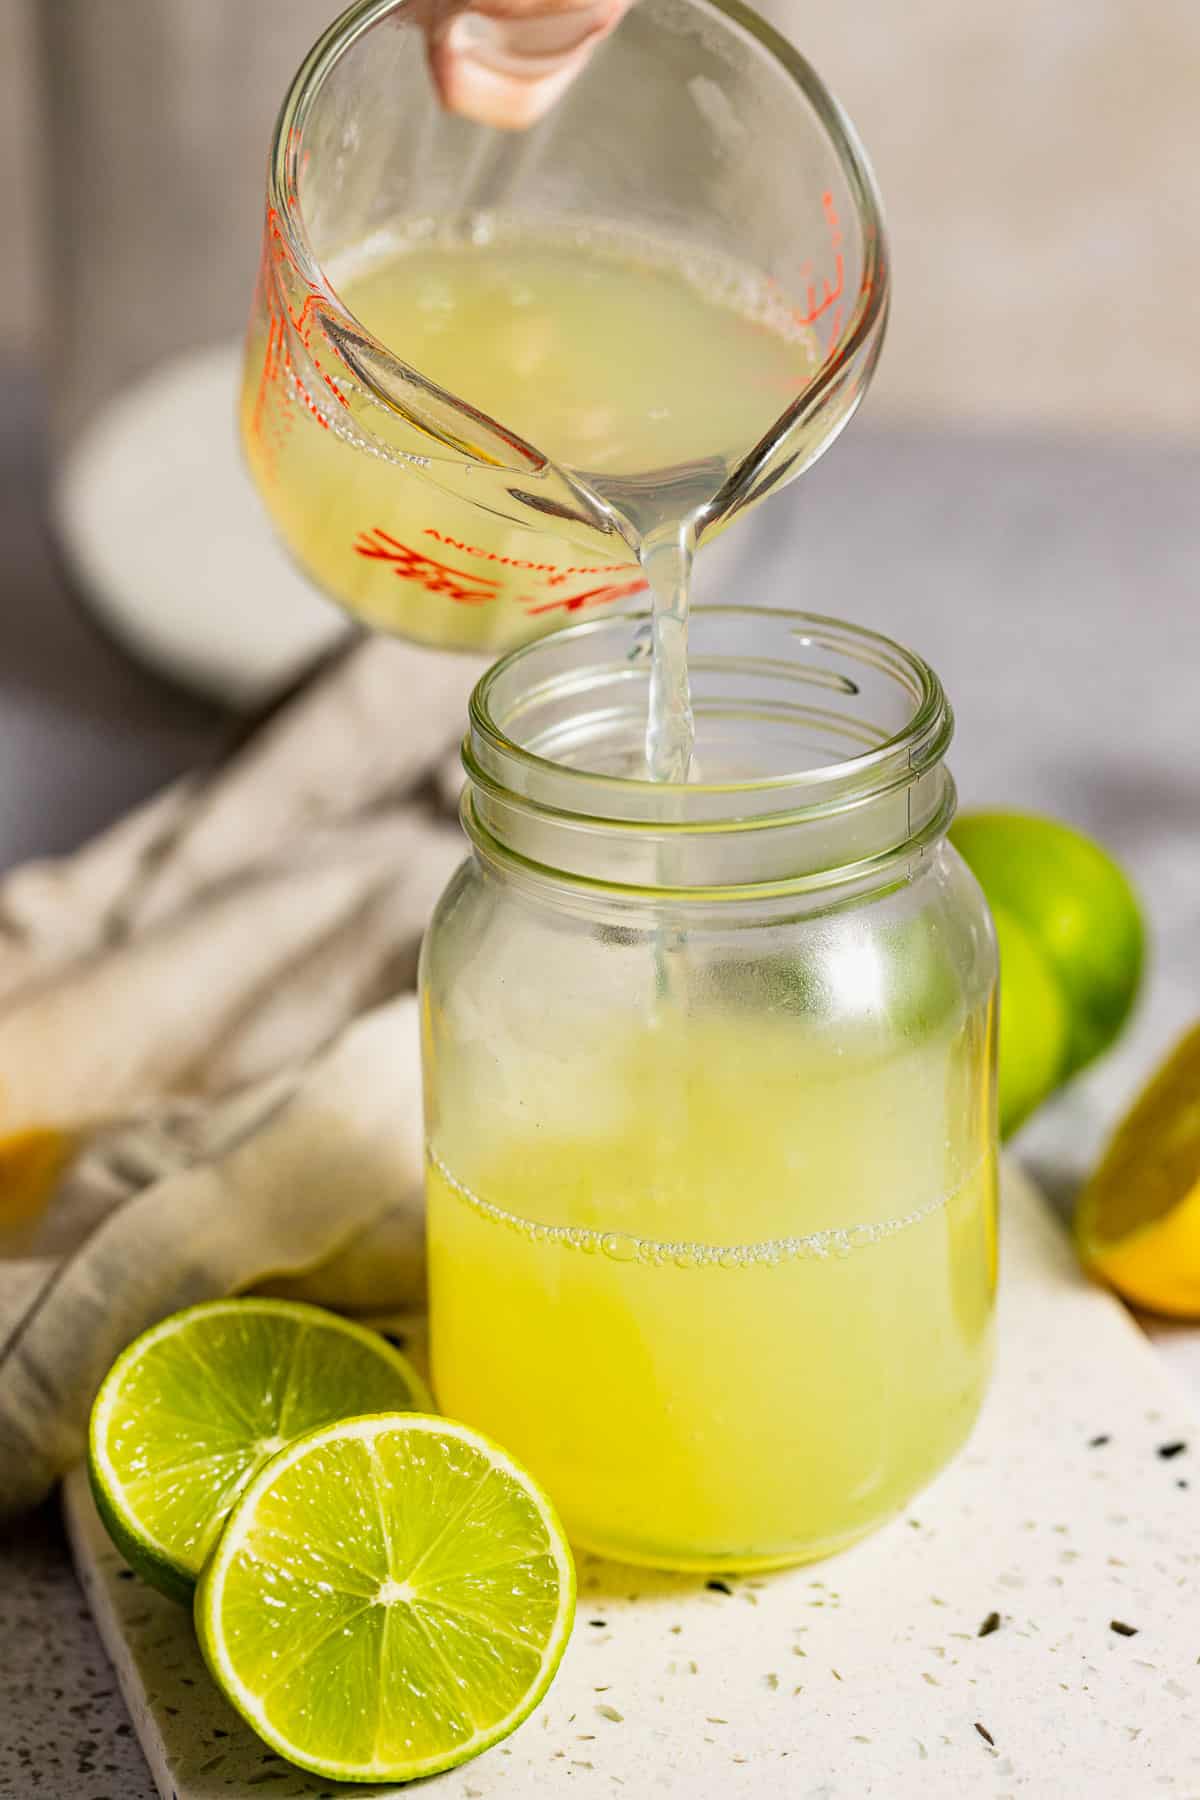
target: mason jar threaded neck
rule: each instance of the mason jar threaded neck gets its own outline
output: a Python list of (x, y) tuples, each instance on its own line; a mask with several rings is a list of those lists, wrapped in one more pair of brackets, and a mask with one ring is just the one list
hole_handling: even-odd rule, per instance
[(938, 677), (920, 657), (880, 634), (816, 614), (744, 605), (696, 607), (689, 630), (689, 661), (696, 726), (694, 778), (685, 784), (655, 783), (646, 778), (643, 751), (651, 669), (649, 613), (625, 610), (567, 628), (509, 654), (486, 673), (472, 695), (463, 759), (468, 779), (463, 804), (464, 826), (480, 854), (511, 869), (630, 897), (752, 897), (871, 883), (941, 840), (954, 814), (954, 786), (943, 761), (953, 730), (952, 713)]

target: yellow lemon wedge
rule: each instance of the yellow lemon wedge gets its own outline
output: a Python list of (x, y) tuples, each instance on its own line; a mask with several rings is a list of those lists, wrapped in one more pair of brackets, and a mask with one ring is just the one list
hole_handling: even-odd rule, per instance
[(1200, 1024), (1178, 1044), (1118, 1128), (1096, 1172), (1080, 1195), (1075, 1216), (1076, 1239), (1083, 1262), (1127, 1299), (1151, 1311), (1179, 1317), (1200, 1318)]

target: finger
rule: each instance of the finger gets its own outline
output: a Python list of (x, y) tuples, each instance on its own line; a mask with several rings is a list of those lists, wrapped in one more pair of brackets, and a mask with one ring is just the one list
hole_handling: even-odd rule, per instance
[(431, 66), (439, 94), (447, 107), (480, 123), (511, 129), (522, 129), (543, 116), (573, 81), (598, 43), (614, 28), (632, 0), (475, 0), (467, 9), (446, 11), (433, 27), (430, 45)]

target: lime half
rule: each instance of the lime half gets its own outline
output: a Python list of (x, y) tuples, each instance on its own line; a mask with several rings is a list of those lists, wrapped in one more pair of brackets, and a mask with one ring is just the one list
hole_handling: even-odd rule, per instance
[(109, 1371), (92, 1409), (89, 1439), (89, 1472), (95, 1501), (110, 1534), (131, 1565), (152, 1584), (185, 1603), (237, 1495), (263, 1465), (285, 1445), (322, 1424), (368, 1411), (431, 1407), (426, 1388), (405, 1358), (377, 1333), (310, 1305), (250, 1297), (202, 1304), (173, 1315), (134, 1340)]
[(505, 1452), (467, 1427), (439, 1418), (400, 1413), (351, 1420), (316, 1431), (278, 1454), (241, 1494), (196, 1591), (195, 1618), (201, 1649), (218, 1686), (264, 1741), (287, 1759), (327, 1778), (354, 1781), (403, 1781), (441, 1771), (474, 1756), (510, 1733), (538, 1704), (555, 1674), (572, 1626), (575, 1594), (574, 1566), (561, 1526), (545, 1494)]

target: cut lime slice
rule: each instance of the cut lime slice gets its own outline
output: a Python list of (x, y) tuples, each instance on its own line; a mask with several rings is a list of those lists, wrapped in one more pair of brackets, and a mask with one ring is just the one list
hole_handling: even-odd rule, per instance
[(218, 1686), (264, 1741), (285, 1758), (324, 1777), (355, 1781), (404, 1781), (453, 1767), (506, 1737), (537, 1705), (553, 1678), (570, 1632), (575, 1600), (575, 1570), (561, 1526), (545, 1494), (505, 1452), (469, 1428), (440, 1418), (394, 1414), (351, 1420), (316, 1431), (278, 1454), (241, 1494), (196, 1591), (195, 1616), (201, 1648)]
[(203, 1304), (173, 1315), (134, 1340), (109, 1371), (91, 1411), (88, 1472), (99, 1512), (119, 1549), (145, 1579), (176, 1598), (189, 1603), (198, 1574), (236, 1497), (265, 1462), (293, 1439), (334, 1420), (369, 1411), (431, 1408), (428, 1391), (406, 1359), (378, 1334), (311, 1305), (251, 1297)]

